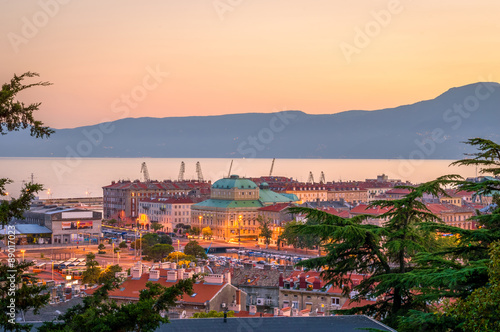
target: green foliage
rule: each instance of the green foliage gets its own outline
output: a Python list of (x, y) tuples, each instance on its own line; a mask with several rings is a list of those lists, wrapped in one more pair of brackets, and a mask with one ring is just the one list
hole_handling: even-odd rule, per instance
[[(37, 286), (38, 280), (34, 274), (28, 273), (29, 267), (35, 265), (31, 262), (13, 262), (12, 265), (0, 264), (0, 305), (2, 309), (0, 312), (0, 325), (7, 331), (31, 331), (31, 325), (18, 324), (9, 322), (13, 317), (8, 314), (9, 307), (13, 302), (15, 306), (15, 313), (21, 313), (23, 320), (26, 312), (29, 310), (34, 310), (35, 314), (44, 306), (48, 303), (50, 296), (48, 293), (44, 294), (47, 288), (46, 286)], [(15, 293), (12, 293), (11, 284), (16, 285)], [(15, 273), (9, 271), (16, 271)]]
[(142, 243), (141, 239), (137, 239), (137, 240), (131, 242), (131, 245), (130, 245), (132, 249), (136, 249), (136, 250), (141, 248), (141, 241)]
[(148, 247), (147, 255), (146, 259), (149, 260), (150, 259), (154, 261), (161, 261), (171, 253), (174, 251), (174, 247), (172, 245), (168, 244), (155, 244), (155, 245), (149, 248)]
[(461, 322), (459, 326), (464, 331), (500, 331), (500, 242), (495, 242), (490, 247), (490, 260), (488, 268), (489, 280), (488, 284), (473, 291), (471, 295), (464, 300), (458, 300), (456, 304), (448, 314), (456, 315), (458, 320)]
[(200, 232), (200, 228), (195, 226), (196, 227), (192, 227), (189, 233), (191, 235), (195, 235), (195, 236), (199, 235), (201, 231)]
[(260, 225), (259, 230), (260, 228), (260, 232), (259, 237), (263, 237), (267, 248), (271, 241), (272, 235), (273, 233), (270, 227), (272, 224), (272, 219), (270, 218), (266, 219), (261, 216), (258, 216), (257, 219)]
[(184, 252), (187, 255), (192, 256), (198, 258), (203, 258), (203, 259), (207, 258), (207, 255), (204, 248), (199, 245), (197, 241), (191, 240), (185, 245)]
[[(224, 312), (218, 312), (214, 310), (210, 310), (208, 313), (202, 312), (195, 312), (191, 318), (220, 318), (224, 317)], [(235, 317), (235, 315), (234, 311), (228, 311), (227, 313), (227, 317)]]
[(31, 136), (38, 138), (49, 137), (54, 131), (48, 127), (44, 127), (42, 122), (34, 119), (33, 112), (38, 110), (41, 103), (33, 103), (27, 106), (22, 102), (15, 100), (17, 94), (26, 89), (37, 86), (47, 86), (52, 84), (48, 82), (39, 82), (26, 85), (22, 84), (22, 82), (25, 78), (38, 77), (38, 73), (27, 72), (19, 76), (15, 75), (10, 82), (3, 84), (0, 93), (0, 134), (4, 135), (8, 132), (12, 131), (16, 131), (29, 128)]
[[(295, 248), (301, 248), (312, 249), (317, 246), (320, 242), (320, 238), (315, 234), (298, 232), (297, 227), (305, 225), (299, 221), (294, 220), (285, 224), (283, 232), (280, 236), (280, 241), (285, 241), (289, 245), (291, 245)], [(317, 224), (317, 220), (310, 217), (305, 224), (311, 226)]]
[(98, 263), (95, 259), (95, 255), (92, 253), (90, 253), (86, 255), (86, 269), (82, 274), (82, 283), (91, 285), (99, 283), (99, 279), (102, 271)]
[(39, 331), (44, 332), (61, 332), (65, 331), (82, 332), (94, 331), (99, 332), (108, 332), (112, 331), (123, 332), (133, 331), (152, 332), (158, 329), (162, 323), (168, 323), (168, 317), (162, 317), (162, 312), (167, 311), (169, 307), (174, 307), (176, 299), (184, 293), (192, 294), (194, 279), (180, 280), (174, 285), (168, 288), (157, 283), (148, 282), (145, 289), (140, 292), (139, 301), (120, 305), (109, 299), (108, 292), (118, 287), (118, 283), (108, 282), (94, 292), (92, 296), (83, 298), (83, 303), (70, 308), (64, 315), (59, 316), (60, 323), (45, 322)]
[(188, 255), (184, 254), (186, 253), (176, 251), (169, 254), (167, 258), (167, 261), (174, 262), (178, 263), (180, 265), (185, 264), (183, 265), (188, 265), (190, 262), (195, 261), (196, 261), (195, 257)]
[(108, 282), (113, 282), (115, 278), (115, 273), (118, 272), (122, 272), (122, 268), (118, 265), (111, 265), (107, 267), (106, 268), (106, 269), (100, 273), (98, 280), (98, 283), (101, 284)]
[(110, 225), (114, 225), (118, 223), (118, 222), (117, 220), (113, 218), (113, 219), (107, 221), (108, 224)]
[[(378, 298), (376, 303), (346, 310), (338, 310), (337, 313), (346, 314), (362, 313), (372, 315), (393, 327), (398, 326), (398, 318), (408, 314), (409, 310), (426, 308), (426, 304), (415, 297), (413, 290), (419, 288), (419, 284), (407, 277), (415, 268), (411, 260), (417, 254), (432, 251), (437, 247), (434, 234), (421, 226), (425, 222), (434, 222), (437, 218), (429, 212), (420, 200), (425, 193), (433, 195), (446, 194), (443, 187), (453, 183), (459, 177), (453, 176), (445, 176), (416, 187), (405, 187), (411, 191), (406, 197), (391, 201), (377, 201), (372, 205), (388, 208), (387, 212), (380, 217), (388, 220), (381, 226), (362, 223), (369, 216), (358, 216), (350, 219), (346, 219), (317, 210), (306, 208), (290, 208), (291, 213), (304, 213), (309, 221), (305, 225), (296, 224), (291, 226), (291, 231), (304, 235), (313, 235), (322, 243), (326, 251), (326, 255), (304, 261), (298, 264), (308, 268), (317, 268), (327, 267), (322, 273), (323, 278), (329, 283), (343, 288), (343, 293), (346, 297), (354, 290), (353, 300), (357, 301), (366, 298)], [(372, 275), (354, 286), (349, 277), (350, 273)]]
[(105, 249), (105, 245), (102, 243), (101, 242), (98, 246), (99, 251), (100, 250), (104, 250)]
[(172, 238), (170, 236), (166, 235), (161, 235), (159, 238), (159, 243), (162, 244), (167, 244), (172, 245), (173, 243)]
[(156, 223), (151, 223), (151, 229), (156, 232), (157, 231), (158, 231), (164, 227), (162, 224), (155, 222)]
[[(0, 135), (5, 135), (9, 132), (29, 128), (31, 136), (38, 138), (49, 137), (54, 131), (48, 127), (44, 127), (42, 122), (34, 119), (33, 112), (39, 109), (40, 103), (34, 103), (27, 106), (22, 102), (15, 100), (17, 93), (26, 89), (37, 86), (46, 86), (51, 84), (47, 82), (39, 82), (26, 85), (22, 84), (23, 79), (40, 76), (37, 73), (27, 72), (19, 76), (15, 75), (10, 82), (3, 84), (0, 93)], [(43, 191), (43, 185), (31, 183), (25, 183), (18, 198), (13, 198), (0, 201), (0, 224), (5, 225), (13, 218), (24, 219), (23, 212), (29, 209), (29, 205), (39, 191)], [(7, 178), (0, 178), (0, 196), (7, 196), (5, 186), (13, 181)]]
[(211, 238), (213, 234), (213, 233), (210, 227), (207, 226), (202, 229), (201, 233), (204, 238)]
[(126, 242), (124, 241), (123, 241), (119, 244), (119, 248), (120, 248), (124, 249), (128, 247)]

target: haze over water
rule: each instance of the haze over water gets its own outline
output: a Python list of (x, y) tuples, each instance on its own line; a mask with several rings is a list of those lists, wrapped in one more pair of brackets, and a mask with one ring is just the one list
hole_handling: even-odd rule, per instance
[[(17, 197), (24, 181), (30, 181), (31, 173), (34, 173), (34, 182), (44, 184), (45, 190), (39, 194), (39, 198), (48, 198), (48, 188), (52, 198), (102, 196), (102, 187), (118, 180), (143, 180), (143, 176), (140, 172), (142, 162), (146, 162), (151, 180), (178, 180), (181, 161), (185, 161), (186, 169), (183, 179), (197, 179), (195, 164), (200, 161), (204, 179), (214, 181), (228, 175), (231, 159), (216, 158), (204, 159), (174, 158), (86, 158), (78, 160), (66, 160), (66, 158), (0, 158), (0, 169), (3, 177), (14, 179), (14, 183), (7, 186), (8, 194)], [(472, 167), (448, 167), (453, 160), (385, 160), (363, 159), (276, 159), (272, 175), (291, 177), (304, 182), (308, 180), (309, 172), (313, 172), (315, 181), (318, 182), (322, 170), (327, 182), (372, 179), (381, 174), (386, 174), (392, 179), (406, 180), (416, 183), (428, 181), (447, 174), (458, 174), (464, 177), (476, 176), (476, 169)], [(231, 174), (237, 174), (243, 177), (269, 176), (272, 159), (234, 159)]]

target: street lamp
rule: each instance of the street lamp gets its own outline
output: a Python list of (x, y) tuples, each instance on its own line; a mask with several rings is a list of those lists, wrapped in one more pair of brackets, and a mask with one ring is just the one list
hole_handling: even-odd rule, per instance
[(201, 232), (202, 218), (203, 218), (202, 215), (199, 215), (198, 219), (199, 217), (199, 239), (201, 239)]
[(238, 225), (239, 234), (238, 232), (238, 238), (239, 248), (240, 250), (241, 244), (241, 224), (243, 216), (241, 215), (238, 216), (239, 220)]
[(22, 249), (20, 251), (22, 254), (23, 261), (25, 261), (24, 256), (26, 250)]
[(179, 239), (177, 240), (178, 244), (178, 248), (177, 261), (177, 266), (178, 264), (179, 257), (180, 251), (180, 240)]
[(139, 256), (140, 254), (139, 258), (140, 256), (140, 261), (142, 261), (142, 233), (139, 233), (140, 237), (140, 249)]

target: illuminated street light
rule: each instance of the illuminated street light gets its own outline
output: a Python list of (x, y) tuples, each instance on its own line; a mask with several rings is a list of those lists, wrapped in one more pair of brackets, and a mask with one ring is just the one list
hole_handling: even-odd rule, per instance
[(21, 249), (20, 251), (22, 254), (23, 262), (24, 260), (25, 262), (24, 255), (26, 251), (27, 250)]
[(239, 249), (241, 246), (241, 224), (243, 216), (241, 215), (238, 216), (239, 220), (238, 224), (238, 228), (239, 234), (238, 232), (238, 237)]
[(199, 217), (199, 239), (201, 239), (201, 232), (202, 218), (203, 218), (202, 215), (199, 215), (198, 219)]

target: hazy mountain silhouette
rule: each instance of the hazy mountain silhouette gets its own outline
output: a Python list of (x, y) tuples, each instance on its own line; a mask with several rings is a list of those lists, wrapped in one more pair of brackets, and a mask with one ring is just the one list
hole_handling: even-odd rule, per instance
[[(52, 137), (44, 140), (31, 138), (26, 131), (13, 133), (0, 138), (0, 156), (9, 157), (168, 157), (287, 158), (368, 158), (384, 159), (401, 158), (451, 159), (463, 158), (463, 152), (471, 152), (462, 142), (472, 137), (483, 137), (499, 142), (500, 106), (500, 84), (487, 82), (473, 84), (451, 89), (434, 99), (398, 107), (373, 111), (350, 111), (328, 115), (315, 115), (294, 111), (267, 114), (253, 113), (212, 116), (155, 118), (127, 118), (104, 124), (68, 129), (58, 129)], [(430, 143), (433, 133), (437, 142)], [(416, 143), (424, 141), (424, 145)]]

